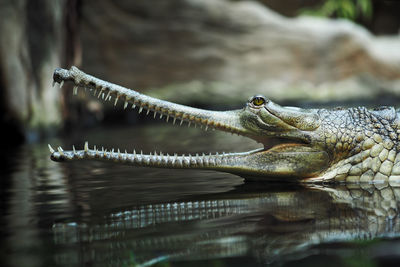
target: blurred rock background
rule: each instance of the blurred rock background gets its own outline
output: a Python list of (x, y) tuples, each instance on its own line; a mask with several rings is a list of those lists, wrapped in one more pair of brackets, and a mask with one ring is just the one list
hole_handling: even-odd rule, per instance
[(77, 62), (74, 58), (80, 59), (80, 56), (75, 57), (74, 47), (78, 47), (75, 38), (77, 32), (73, 26), (76, 22), (76, 2), (63, 0), (0, 0), (0, 123), (2, 131), (2, 146), (8, 146), (27, 141), (34, 141), (40, 139), (40, 137), (54, 133), (63, 123), (63, 100), (60, 91), (52, 88), (52, 73), (55, 67), (62, 65), (69, 65)]
[[(231, 0), (174, 0), (162, 1), (134, 0), (84, 0), (66, 1), (25, 0), (11, 1), (1, 0), (0, 82), (2, 107), (1, 123), (6, 126), (11, 135), (31, 139), (63, 126), (65, 130), (96, 124), (102, 121), (136, 122), (138, 118), (135, 112), (119, 112), (90, 98), (72, 98), (71, 90), (51, 88), (52, 70), (60, 66), (66, 68), (76, 65), (85, 71), (100, 78), (132, 88), (159, 98), (194, 106), (217, 109), (241, 107), (249, 97), (255, 94), (262, 94), (282, 104), (295, 104), (303, 106), (319, 106), (365, 104), (370, 105), (395, 104), (400, 98), (400, 1), (348, 0), (304, 0), (300, 1), (282, 0), (237, 1)], [(298, 14), (324, 15), (330, 17), (302, 16)], [(339, 8), (331, 3), (341, 3)]]

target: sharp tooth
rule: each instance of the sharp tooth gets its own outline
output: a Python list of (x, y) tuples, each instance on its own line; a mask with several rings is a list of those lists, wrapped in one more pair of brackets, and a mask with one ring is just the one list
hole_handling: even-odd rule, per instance
[(73, 144), (72, 148), (73, 146), (73, 153), (76, 154), (76, 150)]
[(64, 83), (64, 81), (61, 81), (60, 84), (60, 89), (63, 87)]
[(112, 91), (109, 91), (106, 96), (105, 99), (107, 101), (109, 99), (111, 92)]
[(188, 125), (189, 128), (191, 124), (191, 123), (189, 120)]
[(209, 164), (214, 165), (216, 164), (216, 159), (215, 158), (211, 158), (209, 162)]
[(52, 87), (54, 87), (56, 82), (53, 80), (52, 83)]
[(180, 123), (180, 127), (183, 123), (183, 119), (181, 119)]
[(208, 129), (208, 124), (205, 128), (205, 131), (209, 130)]
[(161, 112), (159, 119), (162, 119), (163, 115)]
[(77, 95), (78, 91), (78, 86), (74, 86), (73, 89), (73, 95)]
[(176, 117), (174, 117), (173, 121), (173, 125), (175, 125), (176, 119)]
[(169, 115), (167, 115), (166, 122), (170, 121), (169, 120)]
[(84, 145), (84, 151), (87, 152), (89, 151), (89, 148), (87, 140)]
[(103, 92), (104, 88), (103, 88), (101, 89), (100, 90), (100, 91), (97, 97), (99, 98), (102, 94), (104, 99), (104, 96)]
[(139, 115), (142, 111), (143, 109), (142, 105), (139, 109), (139, 113), (138, 111)]
[(154, 112), (153, 116), (154, 120), (157, 114), (156, 111), (154, 111)]
[(115, 107), (119, 98), (118, 97), (118, 96), (117, 96), (114, 103), (114, 105)]
[(128, 102), (126, 100), (124, 104), (124, 109), (126, 109), (128, 105)]
[(146, 115), (148, 115), (150, 111), (150, 109), (147, 109)]
[(136, 105), (134, 104), (132, 104), (132, 109), (135, 109)]
[(93, 94), (95, 97), (97, 93), (97, 89), (95, 89)]
[(66, 154), (63, 153), (63, 149), (60, 147), (58, 147), (58, 151), (62, 157), (63, 156)]
[(56, 151), (50, 146), (52, 145), (48, 144), (48, 147), (51, 153), (54, 153)]

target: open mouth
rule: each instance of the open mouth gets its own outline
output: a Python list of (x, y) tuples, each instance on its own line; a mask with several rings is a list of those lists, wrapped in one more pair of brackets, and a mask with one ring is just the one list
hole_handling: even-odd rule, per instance
[[(241, 135), (245, 135), (244, 131), (237, 121), (235, 112), (206, 111), (169, 102), (160, 100), (144, 95), (132, 90), (101, 80), (89, 75), (85, 74), (73, 66), (70, 70), (56, 69), (53, 78), (53, 86), (58, 82), (62, 88), (64, 83), (70, 81), (74, 83), (73, 90), (73, 94), (77, 95), (79, 90), (83, 90), (106, 102), (110, 102), (115, 106), (122, 101), (124, 109), (136, 109), (140, 115), (141, 112), (154, 118), (164, 119), (172, 124), (192, 126), (205, 130), (214, 129)], [(77, 159), (104, 159), (114, 161), (126, 162), (131, 162), (145, 165), (154, 164), (188, 167), (194, 164), (207, 165), (219, 164), (233, 156), (238, 156), (266, 150), (264, 147), (256, 150), (240, 153), (226, 153), (186, 155), (154, 153), (147, 154), (134, 150), (130, 153), (123, 151), (113, 149), (109, 150), (95, 146), (90, 150), (88, 143), (86, 141), (83, 150), (76, 150), (74, 146), (72, 151), (65, 151), (59, 146), (56, 152), (49, 144), (49, 148), (52, 153), (51, 159), (55, 161), (63, 161)]]
[[(255, 110), (265, 104), (265, 100), (257, 96), (253, 98), (250, 104), (243, 109), (227, 111), (214, 111), (199, 109), (157, 99), (117, 85), (96, 78), (81, 71), (73, 66), (70, 70), (62, 69), (56, 69), (53, 76), (54, 83), (59, 83), (61, 88), (64, 83), (69, 81), (73, 83), (73, 94), (77, 94), (79, 90), (85, 90), (103, 101), (111, 102), (115, 105), (122, 101), (124, 109), (137, 109), (139, 113), (143, 112), (153, 117), (163, 119), (174, 124), (193, 126), (201, 128), (205, 130), (214, 129), (245, 136), (255, 140), (263, 145), (261, 148), (246, 152), (186, 155), (154, 153), (146, 154), (135, 150), (131, 151), (109, 150), (94, 146), (90, 149), (87, 141), (82, 150), (73, 149), (65, 152), (61, 147), (54, 149), (49, 145), (52, 160), (61, 162), (75, 160), (99, 160), (130, 164), (136, 166), (171, 168), (190, 168), (219, 170), (239, 174), (260, 175), (291, 176), (294, 171), (301, 174), (310, 172), (309, 168), (300, 165), (296, 166), (293, 163), (296, 158), (308, 157), (318, 162), (325, 161), (325, 157), (321, 157), (321, 151), (308, 146), (307, 140), (285, 136), (286, 131), (279, 132), (281, 120), (271, 114), (265, 119), (266, 123), (260, 125), (258, 112), (250, 112), (251, 107)], [(267, 125), (271, 125), (279, 130), (271, 134)]]

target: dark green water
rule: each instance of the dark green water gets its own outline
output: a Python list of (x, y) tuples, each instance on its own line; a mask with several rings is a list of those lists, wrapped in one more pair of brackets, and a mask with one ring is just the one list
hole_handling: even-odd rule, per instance
[[(331, 187), (306, 187), (287, 184), (244, 183), (241, 178), (223, 173), (200, 171), (149, 169), (93, 162), (78, 162), (63, 164), (50, 161), (47, 143), (22, 146), (11, 151), (3, 151), (1, 158), (1, 213), (0, 221), (1, 245), (0, 266), (135, 266), (139, 264), (162, 266), (262, 266), (266, 265), (289, 266), (398, 266), (400, 262), (400, 188), (387, 185), (359, 185)], [(72, 143), (81, 146), (86, 139), (92, 144), (131, 150), (135, 147), (142, 148), (145, 152), (154, 151), (186, 153), (225, 151), (243, 151), (258, 147), (255, 143), (239, 137), (213, 132), (204, 132), (198, 129), (151, 125), (137, 128), (121, 129), (99, 129), (69, 136), (67, 140), (48, 140), (53, 146), (62, 145), (65, 149), (71, 147)]]

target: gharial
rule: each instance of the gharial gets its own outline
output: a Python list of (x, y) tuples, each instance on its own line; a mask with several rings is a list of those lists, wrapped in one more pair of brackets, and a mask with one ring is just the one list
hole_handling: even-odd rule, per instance
[(147, 155), (142, 153), (100, 150), (95, 147), (91, 150), (86, 143), (83, 150), (64, 151), (60, 146), (56, 151), (49, 145), (52, 160), (59, 162), (77, 160), (99, 160), (116, 162), (138, 166), (173, 168), (207, 169), (227, 172), (239, 175), (247, 179), (312, 182), (381, 183), (400, 183), (400, 110), (392, 107), (381, 107), (374, 109), (368, 109), (364, 107), (325, 109), (305, 109), (281, 106), (260, 95), (250, 98), (243, 109), (224, 111), (214, 111), (195, 108), (157, 99), (99, 79), (84, 73), (74, 66), (68, 70), (59, 68), (54, 71), (53, 82), (62, 84), (67, 81), (72, 81), (75, 95), (79, 87), (94, 91), (95, 95), (106, 101), (113, 99), (124, 101), (124, 109), (130, 105), (141, 112), (145, 110), (154, 112), (154, 116), (166, 117), (166, 120), (185, 122), (199, 126), (233, 133), (253, 139), (262, 144), (262, 148), (246, 152), (205, 155), (172, 155), (157, 153)]

